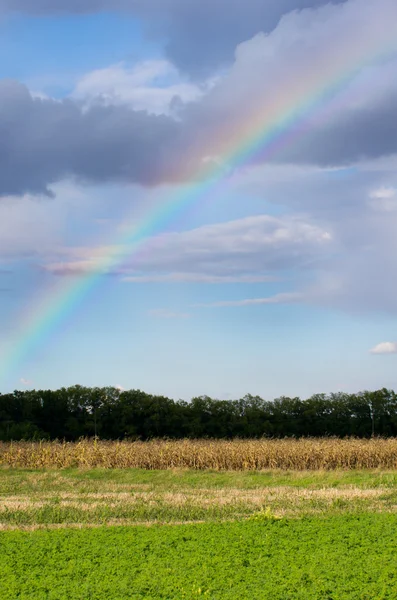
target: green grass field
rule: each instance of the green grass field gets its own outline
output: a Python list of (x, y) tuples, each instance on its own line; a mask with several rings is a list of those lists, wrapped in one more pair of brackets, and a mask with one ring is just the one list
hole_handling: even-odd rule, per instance
[(384, 471), (268, 472), (151, 471), (135, 470), (61, 470), (36, 471), (5, 469), (0, 471), (0, 598), (45, 600), (88, 599), (175, 599), (203, 597), (217, 599), (393, 599), (397, 598), (397, 473)]

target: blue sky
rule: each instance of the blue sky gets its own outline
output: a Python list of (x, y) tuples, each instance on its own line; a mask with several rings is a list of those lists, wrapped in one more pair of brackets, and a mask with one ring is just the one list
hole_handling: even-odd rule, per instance
[[(396, 387), (397, 325), (397, 128), (397, 7), (392, 0), (351, 0), (330, 4), (321, 0), (280, 0), (276, 7), (262, 2), (237, 0), (231, 13), (224, 2), (165, 0), (93, 0), (5, 1), (0, 2), (0, 315), (0, 354), (3, 365), (0, 392), (21, 388), (55, 388), (71, 385), (115, 385), (187, 399), (200, 394), (232, 399), (250, 392), (269, 399), (279, 396)], [(274, 154), (255, 153), (229, 166), (230, 151), (238, 150), (253, 115), (258, 129), (277, 125), (277, 106), (288, 100), (299, 124), (299, 103), (294, 104), (296, 89), (310, 100), (323, 73), (334, 73), (338, 47), (355, 68), (313, 108), (302, 135), (287, 140)], [(137, 249), (120, 233), (148, 221), (155, 225)], [(191, 203), (176, 202), (204, 184), (209, 168), (221, 181)], [(71, 311), (62, 311), (70, 293), (88, 279), (93, 283)], [(48, 331), (42, 326), (51, 308), (60, 314)], [(157, 219), (165, 202), (176, 204), (167, 219)], [(62, 300), (55, 300), (54, 290), (65, 284)], [(114, 251), (119, 258), (109, 265), (105, 259)]]
[(2, 50), (0, 61), (0, 72), (2, 77), (16, 79), (28, 83), (30, 87), (39, 84), (40, 90), (59, 98), (71, 92), (78, 77), (90, 71), (122, 61), (138, 61), (161, 53), (161, 44), (151, 43), (143, 39), (142, 27), (138, 19), (120, 14), (107, 12), (87, 15), (73, 15), (30, 17), (23, 15), (12, 15), (0, 21)]

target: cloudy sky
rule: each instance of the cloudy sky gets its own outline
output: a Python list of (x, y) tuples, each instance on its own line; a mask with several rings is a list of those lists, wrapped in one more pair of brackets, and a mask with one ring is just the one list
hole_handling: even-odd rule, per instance
[(92, 386), (116, 385), (185, 399), (201, 394), (228, 399), (250, 393), (270, 399), (276, 396), (397, 387), (397, 7), (395, 0), (349, 0), (329, 3), (319, 0), (0, 0), (0, 389), (55, 388), (77, 383)]

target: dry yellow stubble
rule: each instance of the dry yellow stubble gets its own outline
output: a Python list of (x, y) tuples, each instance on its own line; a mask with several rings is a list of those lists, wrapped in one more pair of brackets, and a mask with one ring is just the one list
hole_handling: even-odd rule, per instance
[(84, 439), (74, 443), (58, 441), (48, 442), (22, 442), (0, 443), (0, 467), (28, 468), (116, 468), (171, 469), (176, 468), (189, 469), (234, 470), (238, 471), (274, 469), (295, 470), (368, 469), (397, 469), (397, 438), (384, 439), (380, 438), (368, 439), (307, 438), (302, 439), (218, 440), (184, 440), (172, 441), (168, 440), (134, 441), (104, 441)]

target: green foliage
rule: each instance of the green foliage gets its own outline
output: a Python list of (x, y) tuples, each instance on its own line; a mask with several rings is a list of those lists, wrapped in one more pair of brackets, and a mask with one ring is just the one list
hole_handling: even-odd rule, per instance
[(307, 399), (280, 397), (270, 402), (249, 394), (240, 399), (228, 401), (213, 399), (207, 396), (196, 397), (189, 402), (172, 400), (166, 397), (148, 394), (139, 390), (121, 391), (115, 388), (89, 388), (76, 385), (58, 390), (36, 390), (0, 395), (0, 440), (5, 441), (27, 439), (57, 439), (76, 440), (82, 437), (98, 436), (103, 439), (139, 438), (145, 440), (151, 438), (202, 438), (256, 438), (264, 436), (280, 437), (291, 436), (299, 437), (308, 436), (347, 436), (368, 437), (372, 435), (397, 436), (397, 395), (391, 390), (383, 389), (372, 392), (367, 391), (354, 394), (317, 394)]
[(397, 574), (395, 558), (397, 543), (396, 516), (386, 514), (336, 517), (323, 519), (245, 521), (241, 522), (169, 526), (103, 528), (83, 530), (9, 531), (0, 533), (0, 599), (15, 598), (26, 600), (104, 600), (143, 599), (148, 600), (169, 599), (177, 600), (203, 597), (219, 600), (373, 600), (395, 599), (397, 595)]

